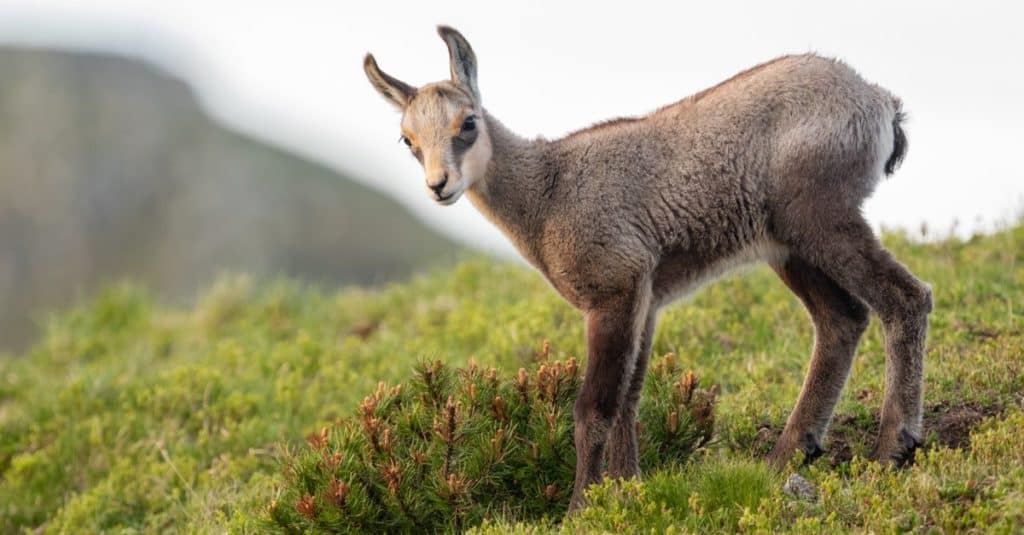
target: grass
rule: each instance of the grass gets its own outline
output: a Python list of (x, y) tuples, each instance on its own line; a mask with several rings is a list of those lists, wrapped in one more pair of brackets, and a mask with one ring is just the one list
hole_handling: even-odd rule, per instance
[[(556, 359), (584, 356), (582, 321), (535, 273), (514, 265), (474, 258), (450, 270), (438, 271), (378, 291), (346, 290), (333, 294), (287, 281), (263, 283), (241, 276), (225, 277), (201, 295), (192, 310), (163, 308), (143, 289), (129, 285), (112, 286), (85, 305), (50, 320), (41, 339), (25, 355), (0, 359), (0, 532), (258, 532), (265, 529), (268, 505), (281, 494), (287, 455), (311, 433), (349, 413), (383, 381), (394, 385), (411, 377), (415, 363), (437, 359), (456, 366), (473, 360), (511, 375), (531, 359), (545, 339)], [(817, 488), (818, 500), (797, 501), (780, 492), (783, 475), (772, 473), (756, 460), (771, 447), (796, 397), (811, 345), (811, 326), (799, 303), (767, 269), (757, 268), (719, 282), (663, 314), (654, 345), (656, 356), (675, 352), (678, 365), (719, 386), (716, 443), (690, 462), (647, 473), (643, 483), (607, 483), (592, 490), (593, 507), (570, 519), (550, 518), (533, 521), (497, 515), (474, 529), (487, 533), (731, 531), (1015, 531), (1024, 521), (1024, 225), (989, 236), (920, 245), (897, 234), (885, 237), (889, 248), (935, 290), (926, 368), (926, 450), (913, 468), (895, 473), (861, 459), (870, 448), (882, 395), (884, 360), (881, 331), (874, 321), (861, 344), (822, 459), (798, 471)]]

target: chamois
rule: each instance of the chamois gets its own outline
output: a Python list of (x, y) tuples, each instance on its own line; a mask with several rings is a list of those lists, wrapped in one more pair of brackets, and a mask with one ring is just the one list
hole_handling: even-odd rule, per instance
[(860, 212), (881, 176), (894, 173), (907, 148), (900, 100), (888, 91), (863, 79), (845, 63), (811, 54), (784, 56), (751, 68), (719, 84), (643, 116), (610, 120), (554, 140), (520, 138), (482, 107), (475, 54), (466, 39), (454, 29), (442, 25), (437, 29), (449, 50), (450, 80), (414, 87), (382, 72), (371, 54), (365, 56), (364, 69), (373, 87), (402, 112), (401, 138), (425, 169), (428, 195), (443, 206), (456, 202), (463, 193), (585, 318), (588, 354), (584, 381), (574, 407), (577, 465), (570, 511), (584, 505), (584, 490), (602, 477), (605, 455), (612, 478), (639, 477), (635, 420), (659, 309), (732, 267), (754, 261), (766, 261), (806, 307), (814, 327), (815, 340), (809, 369), (797, 402), (768, 460), (774, 466), (783, 467), (799, 448), (811, 460), (822, 453), (821, 442), (847, 378), (858, 342), (874, 310), (884, 327), (886, 360), (885, 393), (874, 459), (898, 465), (908, 462), (921, 444), (924, 346), (932, 291), (885, 250)]

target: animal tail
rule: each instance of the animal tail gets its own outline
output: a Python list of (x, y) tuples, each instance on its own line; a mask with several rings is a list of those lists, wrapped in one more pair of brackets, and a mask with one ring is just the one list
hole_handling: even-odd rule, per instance
[(902, 110), (902, 104), (900, 100), (894, 97), (893, 101), (896, 111), (892, 124), (894, 136), (893, 150), (885, 164), (884, 171), (887, 176), (892, 175), (902, 162), (906, 154), (908, 146), (908, 139), (902, 127), (902, 123), (905, 119), (906, 115)]

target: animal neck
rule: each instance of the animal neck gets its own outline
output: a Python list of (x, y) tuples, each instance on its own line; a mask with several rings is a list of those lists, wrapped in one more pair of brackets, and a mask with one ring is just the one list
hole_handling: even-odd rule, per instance
[(537, 244), (539, 232), (547, 215), (549, 199), (545, 194), (558, 174), (553, 174), (547, 153), (548, 142), (541, 140), (528, 140), (515, 134), (494, 117), (484, 111), (485, 123), (492, 147), (492, 154), (486, 175), (466, 192), (473, 205), (504, 233), (531, 263), (537, 264), (538, 256)]

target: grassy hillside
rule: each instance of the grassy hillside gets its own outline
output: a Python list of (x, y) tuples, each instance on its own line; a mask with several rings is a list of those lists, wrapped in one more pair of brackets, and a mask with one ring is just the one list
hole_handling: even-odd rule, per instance
[(71, 306), (78, 295), (90, 295), (103, 285), (127, 277), (140, 282), (156, 295), (183, 304), (227, 269), (262, 276), (285, 276), (328, 284), (374, 284), (405, 277), (425, 264), (451, 263), (457, 248), (449, 239), (425, 227), (394, 200), (328, 168), (223, 127), (208, 116), (187, 84), (152, 66), (126, 58), (94, 54), (0, 47), (0, 303), (0, 350), (22, 346), (35, 336), (33, 319), (43, 310)]
[[(262, 532), (271, 502), (283, 495), (287, 459), (306, 442), (306, 436), (350, 413), (382, 380), (392, 385), (409, 378), (417, 361), (439, 359), (454, 365), (474, 361), (513, 374), (549, 340), (553, 359), (584, 356), (581, 320), (536, 274), (520, 267), (478, 259), (377, 291), (350, 290), (331, 295), (287, 281), (261, 285), (244, 276), (226, 277), (206, 292), (193, 310), (166, 309), (137, 286), (114, 286), (83, 307), (51, 320), (42, 339), (22, 358), (0, 361), (0, 532), (40, 528), (47, 532)], [(818, 489), (816, 500), (797, 501), (780, 492), (784, 476), (767, 471), (756, 459), (770, 448), (797, 394), (811, 344), (811, 327), (800, 305), (768, 269), (758, 268), (714, 284), (691, 301), (665, 311), (654, 345), (655, 354), (675, 353), (677, 362), (720, 388), (715, 443), (687, 465), (647, 474), (643, 484), (605, 485), (591, 494), (596, 505), (564, 525), (556, 518), (526, 524), (513, 517), (493, 518), (477, 528), (486, 533), (606, 530), (817, 531), (823, 529), (888, 531), (914, 529), (1013, 531), (1024, 515), (1024, 225), (992, 236), (920, 246), (893, 235), (886, 240), (897, 256), (934, 287), (935, 305), (928, 347), (926, 405), (927, 450), (914, 468), (893, 473), (861, 460), (871, 444), (882, 394), (883, 352), (880, 328), (875, 321), (862, 343), (823, 458), (800, 472)]]

